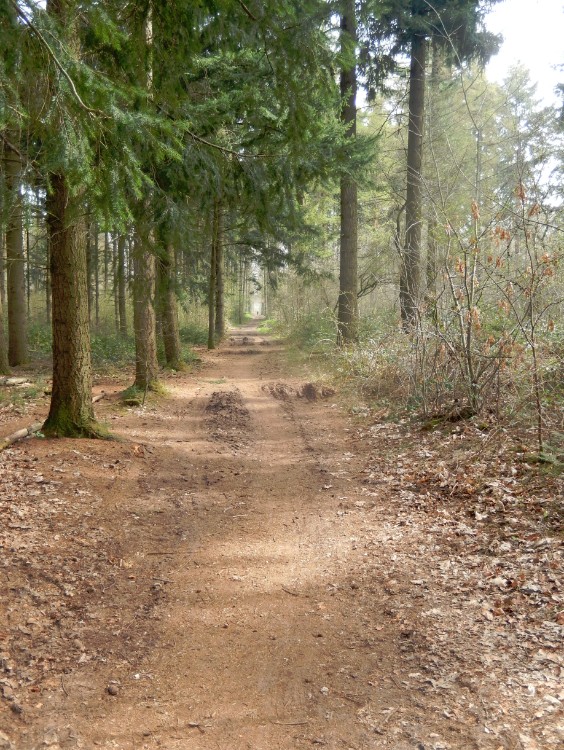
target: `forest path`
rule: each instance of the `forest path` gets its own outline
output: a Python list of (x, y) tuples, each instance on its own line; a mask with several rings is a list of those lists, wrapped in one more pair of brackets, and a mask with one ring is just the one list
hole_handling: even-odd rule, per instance
[[(7, 452), (13, 492), (22, 494), (17, 519), (10, 526), (11, 563), (5, 562), (3, 584), (13, 597), (6, 609), (0, 651), (5, 701), (0, 701), (0, 748), (117, 748), (121, 750), (284, 750), (292, 748), (431, 750), (482, 748), (489, 750), (545, 747), (517, 730), (491, 700), (498, 687), (497, 676), (481, 668), (482, 622), (455, 609), (448, 573), (441, 580), (439, 563), (451, 554), (429, 541), (428, 530), (396, 507), (400, 491), (374, 490), (366, 478), (367, 446), (330, 394), (296, 376), (283, 375), (284, 360), (279, 344), (259, 334), (254, 324), (235, 330), (219, 350), (205, 355), (205, 367), (195, 375), (178, 375), (167, 383), (171, 396), (145, 408), (123, 410), (110, 401), (102, 412), (125, 442), (27, 440)], [(372, 470), (383, 475), (386, 465), (372, 455)], [(403, 462), (391, 436), (394, 459)], [(452, 605), (455, 620), (442, 617)]]

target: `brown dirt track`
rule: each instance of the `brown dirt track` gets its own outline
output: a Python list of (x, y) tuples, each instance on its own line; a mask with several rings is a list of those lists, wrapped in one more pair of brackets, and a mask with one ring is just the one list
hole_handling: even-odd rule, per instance
[[(511, 627), (485, 604), (496, 579), (483, 572), (489, 560), (460, 568), (469, 555), (482, 555), (475, 535), (454, 525), (443, 527), (406, 498), (399, 475), (386, 484), (393, 466), (409, 466), (410, 459), (394, 441), (394, 432), (375, 433), (379, 443), (365, 439), (357, 418), (348, 417), (332, 392), (307, 383), (307, 377), (285, 376), (282, 347), (249, 327), (236, 330), (196, 375), (181, 374), (166, 381), (171, 396), (143, 408), (123, 409), (113, 395), (96, 408), (122, 442), (25, 440), (0, 454), (1, 587), (0, 625), (0, 748), (117, 748), (121, 750), (285, 750), (295, 748), (426, 750), (533, 750), (558, 747), (558, 717), (563, 699), (557, 627), (539, 624), (533, 638), (504, 640)], [(547, 570), (557, 555), (550, 540), (538, 553), (547, 555)], [(471, 573), (476, 568), (487, 586), (483, 598)]]

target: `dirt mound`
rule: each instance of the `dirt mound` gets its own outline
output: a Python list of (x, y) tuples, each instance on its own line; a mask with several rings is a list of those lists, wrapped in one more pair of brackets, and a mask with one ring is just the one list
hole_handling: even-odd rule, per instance
[(225, 355), (237, 355), (235, 356), (244, 355), (255, 355), (262, 354), (261, 350), (255, 349), (245, 349), (243, 350), (224, 350), (222, 353)]
[(315, 401), (333, 396), (337, 392), (333, 388), (322, 386), (309, 382), (302, 385), (296, 389), (287, 383), (279, 382), (275, 383), (265, 384), (262, 388), (263, 391), (269, 393), (274, 399), (286, 401), (293, 397), (304, 398), (309, 401)]
[(274, 398), (278, 400), (286, 401), (296, 395), (296, 390), (291, 386), (282, 382), (272, 383), (263, 385), (262, 390), (267, 393), (268, 393)]
[(231, 391), (217, 391), (213, 392), (205, 409), (206, 415), (206, 425), (210, 432), (213, 439), (227, 443), (235, 448), (245, 445), (247, 441), (247, 433), (250, 429), (251, 421), (250, 413), (245, 405), (240, 391), (236, 389)]
[(255, 344), (255, 340), (253, 337), (236, 335), (230, 337), (229, 340), (230, 346), (247, 346)]

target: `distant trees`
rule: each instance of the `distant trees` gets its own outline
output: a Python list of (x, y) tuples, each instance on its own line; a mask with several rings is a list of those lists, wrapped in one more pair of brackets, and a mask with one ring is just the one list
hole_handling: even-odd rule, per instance
[[(337, 83), (330, 72), (337, 56), (327, 33), (332, 11), (323, 0), (280, 3), (209, 2), (203, 6), (182, 0), (166, 3), (105, 3), (50, 0), (44, 5), (12, 0), (0, 9), (0, 38), (5, 42), (0, 104), (3, 118), (2, 213), (8, 271), (7, 298), (9, 360), (15, 366), (26, 361), (27, 292), (41, 277), (32, 269), (31, 240), (38, 258), (53, 338), (53, 392), (45, 432), (55, 435), (98, 435), (91, 402), (90, 328), (100, 321), (100, 284), (114, 296), (117, 328), (122, 338), (127, 336), (127, 293), (133, 296), (133, 326), (136, 345), (136, 387), (144, 389), (156, 386), (159, 372), (157, 330), (162, 338), (165, 362), (172, 367), (182, 366), (178, 322), (179, 277), (192, 294), (203, 294), (203, 277), (209, 277), (210, 340), (223, 337), (228, 274), (238, 274), (244, 288), (253, 262), (294, 235), (303, 224), (300, 202), (309, 185), (322, 176), (337, 176), (345, 163)], [(41, 226), (23, 242), (21, 201), (31, 207), (33, 194), (37, 194), (36, 215)], [(106, 237), (101, 249), (99, 229)]]
[(445, 57), (458, 66), (472, 59), (486, 60), (496, 49), (498, 39), (484, 29), (483, 19), (487, 9), (498, 0), (439, 0), (431, 4), (425, 0), (384, 0), (380, 13), (370, 18), (368, 34), (373, 46), (369, 53), (387, 69), (393, 68), (398, 54), (407, 53), (410, 59), (408, 95), (408, 134), (406, 168), (405, 217), (405, 240), (401, 245), (400, 308), (402, 323), (406, 331), (415, 324), (420, 313), (421, 291), (422, 220), (423, 198), (423, 144), (425, 113), (425, 85), (428, 55), (427, 48), (431, 42), (435, 49), (443, 48)]
[[(476, 0), (379, 0), (228, 2), (108, 3), (51, 0), (45, 5), (12, 0), (0, 8), (0, 38), (4, 51), (0, 80), (2, 156), (0, 171), (2, 237), (8, 273), (0, 275), (6, 343), (0, 338), (0, 370), (27, 361), (27, 320), (37, 315), (39, 293), (41, 314), (53, 321), (53, 396), (46, 430), (51, 434), (99, 434), (91, 404), (90, 336), (112, 308), (121, 344), (130, 340), (132, 316), (136, 353), (135, 387), (146, 390), (157, 386), (161, 366), (182, 367), (179, 313), (206, 304), (210, 348), (223, 338), (226, 317), (242, 320), (250, 308), (250, 289), (263, 286), (271, 309), (282, 270), (293, 266), (303, 280), (321, 284), (323, 302), (345, 350), (359, 339), (359, 310), (384, 303), (389, 290), (399, 299), (399, 321), (410, 336), (426, 323), (458, 325), (458, 344), (466, 352), (465, 377), (475, 396), (490, 371), (467, 363), (477, 340), (475, 317), (485, 296), (477, 280), (481, 258), (471, 253), (493, 241), (487, 232), (508, 232), (507, 265), (531, 248), (530, 210), (547, 217), (558, 192), (535, 173), (554, 131), (547, 116), (537, 112), (522, 80), (507, 98), (481, 80), (473, 61), (485, 59), (497, 43), (482, 27), (487, 3)], [(358, 85), (366, 87), (369, 103), (358, 118), (356, 96)], [(460, 287), (455, 282), (458, 267), (469, 273)]]

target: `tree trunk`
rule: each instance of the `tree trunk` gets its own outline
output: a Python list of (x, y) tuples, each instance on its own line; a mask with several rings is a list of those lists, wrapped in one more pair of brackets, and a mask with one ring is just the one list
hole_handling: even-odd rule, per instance
[(162, 333), (166, 363), (171, 369), (179, 369), (182, 365), (182, 356), (178, 320), (178, 306), (176, 292), (175, 276), (174, 249), (171, 243), (167, 242), (164, 247), (164, 254), (160, 264), (160, 301), (162, 320)]
[[(436, 317), (436, 288), (438, 253), (437, 237), (438, 233), (437, 208), (431, 199), (428, 206), (427, 229), (426, 283), (426, 305), (427, 311), (432, 317)], [(438, 136), (437, 108), (440, 95), (439, 87), (441, 79), (442, 63), (442, 50), (438, 38), (434, 34), (432, 42), (432, 50), (431, 73), (429, 84), (427, 122), (429, 143), (433, 143)]]
[(30, 230), (28, 225), (25, 231), (26, 240), (25, 257), (26, 259), (24, 272), (25, 274), (26, 296), (26, 324), (31, 315), (31, 285), (32, 281), (31, 276), (32, 275), (31, 268), (31, 253)]
[(215, 349), (215, 313), (217, 270), (217, 223), (214, 209), (214, 214), (212, 222), (212, 232), (211, 251), (209, 277), (208, 302), (208, 349)]
[(47, 242), (46, 253), (45, 287), (45, 307), (47, 323), (51, 325), (52, 319), (52, 293), (51, 284), (50, 261), (50, 251), (49, 242)]
[(114, 327), (116, 335), (119, 335), (120, 329), (119, 302), (118, 277), (118, 237), (114, 236), (111, 244), (112, 254), (112, 266), (113, 288)]
[(126, 256), (125, 252), (126, 242), (126, 238), (125, 234), (121, 234), (118, 239), (117, 244), (117, 263), (116, 267), (117, 277), (116, 281), (118, 306), (118, 313), (119, 323), (118, 328), (120, 336), (125, 338), (127, 334), (126, 290)]
[(244, 319), (244, 266), (242, 252), (241, 250), (239, 254), (238, 265), (238, 314), (237, 316), (239, 324), (242, 324)]
[(109, 232), (105, 231), (104, 234), (104, 253), (103, 257), (104, 267), (104, 294), (107, 294), (108, 288), (109, 270), (110, 248), (110, 237)]
[(138, 232), (133, 252), (134, 275), (133, 282), (134, 308), (134, 326), (136, 357), (136, 364), (135, 387), (141, 390), (155, 390), (158, 386), (158, 369), (155, 320), (155, 256), (150, 252), (149, 243), (149, 235), (143, 227), (141, 236)]
[(7, 290), (8, 324), (8, 354), (10, 366), (15, 366), (25, 363), (28, 357), (27, 346), (27, 330), (25, 271), (25, 260), (23, 242), (22, 201), (20, 186), (22, 165), (20, 155), (6, 144), (4, 152), (4, 162), (8, 210), (9, 208), (6, 235)]
[(0, 222), (0, 304), (4, 310), (7, 302), (6, 295), (6, 274), (5, 245), (5, 231), (4, 224)]
[(96, 423), (92, 403), (92, 376), (88, 311), (87, 267), (85, 227), (78, 217), (80, 208), (71, 196), (64, 175), (50, 175), (50, 188), (47, 200), (47, 223), (51, 268), (52, 298), (53, 366), (52, 394), (49, 414), (42, 430), (47, 434), (55, 436), (91, 437), (100, 436), (100, 430)]
[(215, 310), (215, 335), (216, 341), (221, 341), (225, 334), (224, 273), (223, 232), (223, 218), (221, 201), (217, 200), (214, 206), (214, 217), (216, 241), (215, 262), (216, 269), (215, 273), (216, 277)]
[(99, 235), (97, 222), (93, 224), (94, 249), (94, 280), (95, 302), (95, 324), (97, 330), (100, 325), (100, 295), (99, 262)]
[(93, 288), (92, 279), (93, 281), (93, 270), (94, 266), (93, 261), (93, 250), (92, 225), (87, 212), (86, 229), (86, 241), (87, 263), (87, 278), (88, 300), (88, 307), (89, 323), (91, 326), (92, 320), (92, 316), (94, 307)]
[(405, 247), (400, 282), (400, 301), (402, 324), (406, 331), (417, 323), (419, 309), (422, 212), (422, 177), (421, 173), (424, 114), (426, 40), (424, 35), (415, 35), (412, 40), (409, 89), (409, 120), (407, 166), (406, 217)]
[(0, 374), (5, 375), (9, 373), (9, 367), (7, 347), (3, 309), (2, 303), (0, 298)]
[[(341, 178), (340, 191), (340, 266), (338, 309), (338, 345), (345, 345), (355, 342), (358, 338), (358, 247), (357, 184), (352, 177), (345, 175)], [(343, 63), (340, 80), (341, 97), (343, 101), (341, 118), (347, 127), (347, 137), (354, 139), (356, 135), (356, 93), (357, 89), (356, 72), (356, 50), (357, 32), (354, 0), (344, 0), (344, 11), (341, 18), (341, 49), (347, 59), (345, 51), (353, 44), (351, 63)]]

